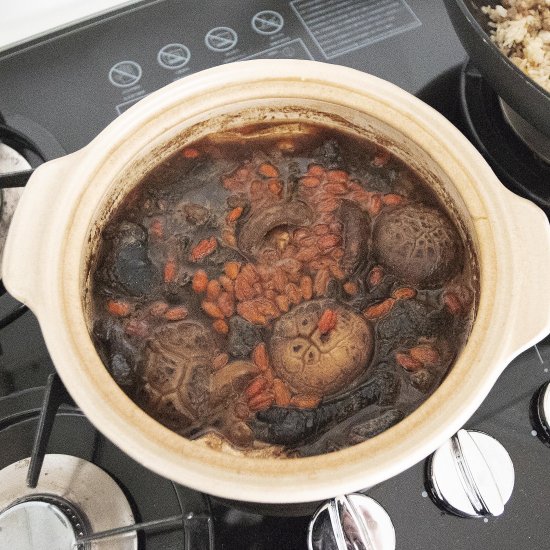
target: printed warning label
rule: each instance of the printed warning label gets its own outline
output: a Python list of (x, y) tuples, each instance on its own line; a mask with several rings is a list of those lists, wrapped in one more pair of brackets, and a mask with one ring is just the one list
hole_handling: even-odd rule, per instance
[(306, 59), (315, 60), (301, 39), (295, 39), (246, 57), (243, 59), (258, 59), (262, 58), (271, 59)]
[(292, 0), (291, 6), (326, 59), (331, 59), (419, 26), (421, 22), (404, 0)]

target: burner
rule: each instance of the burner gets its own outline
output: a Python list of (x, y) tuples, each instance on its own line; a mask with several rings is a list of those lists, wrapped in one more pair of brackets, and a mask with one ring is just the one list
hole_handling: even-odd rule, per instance
[[(69, 455), (51, 454), (45, 456), (40, 479), (36, 488), (29, 488), (25, 482), (30, 459), (26, 458), (10, 465), (0, 471), (0, 485), (2, 489), (0, 500), (0, 546), (19, 550), (38, 550), (42, 548), (55, 548), (71, 550), (79, 538), (88, 534), (134, 524), (134, 518), (129, 502), (116, 482), (100, 468), (89, 462)], [(113, 550), (137, 550), (137, 536), (135, 532), (109, 541), (109, 547)], [(89, 550), (99, 548), (99, 544), (91, 543)], [(78, 545), (78, 550), (84, 550), (85, 545)]]
[[(74, 524), (75, 536), (89, 542), (78, 545), (84, 550), (99, 548), (154, 550), (205, 550), (213, 548), (213, 537), (209, 501), (204, 495), (173, 483), (146, 469), (123, 453), (96, 430), (60, 389), (57, 375), (51, 375), (46, 389), (38, 388), (14, 393), (0, 399), (0, 503), (0, 511), (12, 510), (12, 514), (20, 515), (14, 506), (23, 502), (43, 502), (55, 506), (46, 513), (61, 513), (70, 519), (72, 513), (79, 518), (80, 532)], [(10, 515), (0, 515), (0, 527), (4, 527), (4, 519), (10, 523)], [(0, 531), (0, 549), (13, 547), (2, 544), (5, 531)], [(48, 452), (40, 469), (41, 451), (47, 447)], [(135, 529), (123, 527), (135, 524), (140, 531), (136, 538)], [(31, 488), (36, 480), (36, 489)]]
[(14, 505), (0, 516), (0, 540), (5, 546), (13, 550), (32, 550), (42, 547), (64, 549), (72, 549), (76, 544), (75, 531), (70, 519), (76, 517), (75, 513), (68, 508), (41, 501), (30, 501)]
[(481, 432), (461, 430), (431, 455), (428, 464), (428, 484), (435, 502), (451, 512), (464, 517), (498, 516), (504, 512), (504, 506), (511, 496), (515, 478), (513, 464), (507, 451), (499, 442), (490, 436)]
[(533, 201), (550, 214), (550, 189), (547, 184), (550, 179), (550, 165), (541, 160), (525, 143), (525, 141), (533, 142), (533, 135), (524, 129), (520, 131), (523, 138), (518, 137), (511, 126), (519, 128), (521, 124), (516, 115), (507, 111), (509, 123), (504, 115), (499, 98), (475, 67), (468, 60), (462, 68), (460, 88), (462, 108), (468, 132), (475, 145), (486, 158), (501, 181), (513, 191)]

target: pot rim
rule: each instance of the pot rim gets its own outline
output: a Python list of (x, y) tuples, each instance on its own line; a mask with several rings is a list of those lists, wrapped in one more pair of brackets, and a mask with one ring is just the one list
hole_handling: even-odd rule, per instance
[[(56, 368), (72, 396), (95, 426), (136, 460), (157, 473), (188, 486), (223, 498), (268, 503), (288, 503), (314, 501), (371, 486), (400, 472), (426, 457), (462, 426), (481, 403), (505, 366), (521, 347), (511, 340), (511, 325), (505, 321), (515, 311), (519, 297), (513, 276), (511, 224), (505, 222), (511, 194), (503, 187), (477, 151), (457, 129), (436, 111), (391, 83), (353, 69), (311, 61), (259, 60), (233, 63), (197, 73), (155, 92), (120, 116), (70, 161), (72, 187), (67, 184), (59, 197), (48, 231), (49, 261), (41, 273), (41, 286), (46, 295), (33, 304)], [(478, 311), (468, 342), (444, 382), (422, 405), (397, 425), (368, 441), (333, 453), (298, 459), (267, 459), (234, 457), (184, 439), (151, 418), (125, 395), (105, 369), (89, 336), (82, 303), (82, 273), (90, 228), (98, 198), (107, 175), (129, 160), (145, 144), (138, 141), (148, 132), (158, 137), (169, 129), (159, 121), (163, 113), (208, 107), (234, 92), (249, 98), (260, 84), (269, 84), (284, 97), (309, 97), (316, 92), (324, 92), (331, 101), (363, 110), (377, 108), (376, 115), (427, 150), (434, 161), (446, 171), (467, 208), (477, 237), (480, 269), (480, 297)]]

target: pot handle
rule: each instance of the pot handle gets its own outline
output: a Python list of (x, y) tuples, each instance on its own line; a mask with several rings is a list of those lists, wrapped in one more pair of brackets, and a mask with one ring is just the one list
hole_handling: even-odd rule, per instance
[(41, 281), (44, 270), (48, 268), (49, 250), (48, 241), (55, 218), (56, 206), (60, 201), (61, 192), (70, 182), (69, 174), (74, 166), (74, 161), (79, 153), (75, 153), (41, 164), (31, 176), (20, 199), (10, 224), (3, 254), (2, 267), (2, 280), (7, 290), (13, 297), (27, 305), (34, 312), (39, 304), (41, 293)]
[(509, 203), (513, 232), (511, 236), (513, 247), (513, 269), (515, 276), (519, 278), (514, 285), (518, 293), (514, 298), (516, 303), (515, 316), (511, 321), (513, 328), (508, 346), (512, 353), (510, 360), (535, 344), (550, 333), (550, 223), (545, 213), (531, 201), (511, 194)]

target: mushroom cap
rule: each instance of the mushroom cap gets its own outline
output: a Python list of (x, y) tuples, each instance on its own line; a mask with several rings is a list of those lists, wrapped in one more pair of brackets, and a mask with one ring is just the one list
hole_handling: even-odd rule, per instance
[(254, 255), (258, 252), (267, 234), (278, 226), (287, 227), (309, 225), (313, 218), (313, 213), (308, 205), (302, 201), (294, 200), (287, 202), (282, 202), (266, 208), (260, 209), (253, 213), (240, 229), (238, 236), (239, 249), (244, 253)]
[[(340, 391), (349, 386), (367, 367), (371, 358), (374, 346), (373, 328), (362, 316), (333, 300), (326, 299), (306, 302), (292, 310), (276, 321), (269, 345), (270, 354), (273, 367), (278, 376), (285, 381), (295, 393), (313, 393), (324, 397)], [(321, 334), (317, 324), (323, 313), (327, 308), (336, 312), (336, 326), (326, 334)]]
[(185, 426), (208, 413), (211, 379), (211, 366), (215, 348), (211, 335), (200, 323), (187, 321), (160, 327), (145, 347), (141, 372), (148, 407), (160, 420)]
[(373, 251), (379, 263), (405, 283), (424, 288), (433, 288), (439, 286), (452, 276), (461, 264), (462, 258), (462, 242), (457, 230), (449, 218), (440, 210), (421, 204), (406, 204), (380, 213), (374, 225), (373, 234)]

